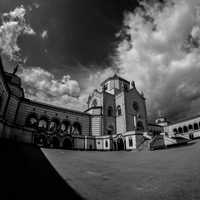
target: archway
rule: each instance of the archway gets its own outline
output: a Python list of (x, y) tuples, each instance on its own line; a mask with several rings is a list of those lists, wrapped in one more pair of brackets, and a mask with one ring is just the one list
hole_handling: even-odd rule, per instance
[(66, 138), (63, 143), (63, 148), (66, 149), (72, 149), (73, 145), (72, 141), (68, 138)]
[(72, 127), (72, 134), (75, 135), (81, 135), (82, 133), (82, 128), (80, 123), (78, 122), (74, 122), (73, 126)]
[(54, 137), (53, 138), (52, 140), (53, 148), (59, 148), (59, 142), (58, 138)]
[(59, 119), (55, 118), (54, 118), (50, 121), (49, 128), (50, 132), (56, 132), (58, 129), (60, 123)]
[(119, 151), (122, 150), (124, 150), (124, 143), (122, 138), (118, 138), (117, 141), (117, 146)]
[(66, 120), (65, 120), (61, 123), (60, 130), (60, 135), (62, 135), (62, 136), (66, 134), (71, 134), (71, 125), (70, 121)]
[(30, 113), (26, 119), (25, 126), (27, 126), (33, 128), (37, 128), (38, 118), (36, 113), (31, 113), (31, 115)]
[(143, 122), (142, 121), (138, 121), (137, 124), (137, 130), (143, 131), (144, 129)]
[(194, 123), (193, 128), (194, 126), (194, 130), (198, 130), (199, 128), (197, 123)]
[(35, 135), (34, 138), (34, 144), (40, 146), (40, 147), (44, 147), (46, 143), (46, 139), (44, 135)]
[(38, 124), (38, 128), (39, 130), (43, 130), (43, 131), (48, 129), (48, 117), (46, 116), (42, 116), (39, 121)]

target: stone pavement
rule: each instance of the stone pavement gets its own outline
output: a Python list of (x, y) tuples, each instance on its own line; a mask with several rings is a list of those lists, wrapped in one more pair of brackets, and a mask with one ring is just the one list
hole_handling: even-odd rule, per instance
[(125, 152), (121, 151), (117, 152), (75, 151), (64, 150), (42, 149), (42, 150), (52, 164), (62, 177), (79, 193), (88, 200), (100, 200), (104, 199), (115, 200), (121, 199), (128, 200), (166, 200), (200, 200), (200, 141), (196, 140), (186, 146), (163, 150), (139, 152)]

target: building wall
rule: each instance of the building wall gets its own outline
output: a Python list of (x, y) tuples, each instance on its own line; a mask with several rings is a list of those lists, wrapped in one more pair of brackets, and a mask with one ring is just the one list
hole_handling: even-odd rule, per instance
[(92, 116), (91, 119), (91, 124), (92, 134), (90, 135), (95, 136), (101, 136), (102, 134), (102, 124), (103, 120), (102, 116)]
[(5, 111), (7, 107), (8, 97), (9, 99), (9, 94), (6, 87), (4, 81), (3, 83), (3, 79), (2, 74), (0, 69), (0, 117), (3, 116)]
[[(131, 136), (126, 136), (125, 140), (126, 144), (126, 149), (129, 150), (136, 149), (137, 144), (136, 141), (136, 135), (129, 135)], [(129, 140), (132, 140), (132, 144), (131, 146)]]
[[(111, 93), (104, 92), (103, 95), (104, 100), (103, 103), (103, 113), (104, 121), (103, 119), (104, 125), (103, 135), (107, 135), (108, 133), (109, 127), (112, 126), (113, 126), (113, 135), (116, 131), (115, 118), (115, 100), (114, 95), (110, 94)], [(111, 106), (113, 110), (113, 114), (112, 116), (108, 116), (108, 108)]]
[(154, 124), (148, 124), (148, 131), (149, 135), (154, 136), (154, 135), (158, 135), (163, 132), (164, 132), (164, 128), (165, 127)]
[(88, 108), (91, 108), (95, 106), (93, 104), (94, 100), (96, 100), (97, 104), (96, 106), (99, 107), (103, 105), (103, 94), (100, 92), (96, 90), (94, 90), (92, 94), (89, 98), (88, 103)]
[(124, 92), (120, 92), (122, 93), (117, 94), (115, 98), (116, 103), (116, 107), (119, 106), (121, 107), (121, 113), (120, 117), (118, 114), (116, 117), (116, 128), (117, 126), (116, 132), (117, 134), (121, 134), (125, 132), (126, 132), (126, 116), (125, 103), (125, 99)]
[(111, 147), (111, 140), (109, 136), (104, 136), (102, 137), (97, 137), (95, 138), (96, 144), (96, 150), (104, 150), (105, 151), (113, 149)]
[(1, 83), (0, 84), (0, 116), (1, 118), (4, 114), (6, 110), (8, 101), (9, 95), (4, 89)]
[[(194, 136), (197, 135), (196, 137), (198, 137), (199, 133), (196, 132), (200, 132), (200, 116), (197, 116), (197, 117), (186, 120), (169, 125), (165, 127), (164, 128), (164, 132), (165, 132), (171, 137), (176, 135), (177, 134), (186, 134), (186, 135), (192, 132), (195, 132)], [(187, 129), (189, 131), (183, 131), (186, 130)], [(175, 131), (176, 129), (177, 131), (177, 132)], [(182, 131), (180, 131), (181, 129)]]
[[(135, 88), (133, 88), (127, 92), (125, 92), (125, 97), (126, 115), (126, 130), (129, 131), (134, 130), (134, 116), (136, 116), (137, 122), (140, 121), (142, 122), (144, 127), (144, 131), (147, 131), (147, 119), (146, 106), (145, 99), (141, 97), (141, 96)], [(139, 108), (137, 112), (133, 107), (133, 102), (137, 102)]]
[(8, 122), (13, 123), (14, 123), (16, 115), (17, 115), (17, 111), (19, 100), (18, 98), (12, 95), (10, 95), (10, 98), (8, 100), (8, 104), (5, 116), (5, 118)]
[[(118, 133), (123, 141), (124, 146), (128, 150), (137, 148), (138, 136), (134, 134), (127, 136), (126, 132), (130, 130), (134, 130), (133, 121), (133, 115), (137, 115), (136, 114), (132, 107), (132, 100), (134, 99), (138, 102), (140, 109), (138, 113), (146, 129), (146, 109), (144, 100), (136, 90), (129, 90), (130, 83), (122, 79), (118, 79), (116, 75), (116, 80), (110, 82), (110, 86), (111, 93), (94, 91), (88, 102), (89, 109), (90, 108), (94, 107), (93, 102), (96, 98), (98, 104), (94, 105), (99, 108), (88, 110), (88, 113), (84, 112), (74, 111), (44, 104), (32, 101), (24, 98), (23, 89), (21, 89), (20, 79), (15, 75), (7, 73), (7, 80), (4, 79), (3, 75), (0, 68), (0, 93), (1, 97), (0, 102), (0, 136), (24, 142), (37, 144), (36, 139), (44, 137), (43, 145), (46, 147), (53, 145), (54, 148), (61, 147), (71, 148), (79, 150), (104, 150), (119, 149), (120, 144), (116, 149), (116, 142), (119, 137)], [(74, 132), (70, 130), (70, 134), (67, 133), (62, 135), (61, 127), (60, 124), (65, 120), (69, 121), (72, 126), (77, 121), (81, 126), (81, 133), (69, 135)], [(30, 114), (35, 114), (38, 122), (44, 116), (47, 120), (48, 124), (48, 128), (41, 128), (30, 126), (28, 127), (26, 122)], [(56, 118), (60, 123), (52, 133), (49, 129), (50, 122)], [(121, 107), (121, 116), (116, 115), (116, 108), (119, 104)], [(112, 115), (108, 116), (108, 111), (109, 107), (112, 107)], [(128, 140), (128, 136), (132, 138), (132, 144), (131, 146)], [(57, 145), (52, 141), (55, 139), (58, 141)], [(67, 141), (70, 142), (70, 146), (66, 146)], [(112, 132), (110, 132), (110, 127), (113, 126)], [(13, 82), (8, 78), (13, 78)], [(18, 84), (14, 84), (16, 80)]]
[(82, 135), (90, 135), (90, 115), (87, 115), (89, 114), (79, 112), (61, 109), (57, 109), (52, 106), (45, 106), (45, 105), (32, 102), (26, 102), (24, 101), (20, 104), (17, 116), (16, 121), (17, 124), (23, 126), (25, 125), (26, 119), (31, 113), (35, 113), (38, 115), (38, 119), (39, 118), (43, 116), (47, 116), (49, 120), (56, 118), (60, 120), (60, 122), (64, 120), (69, 120), (71, 123), (72, 124), (75, 122), (79, 122), (81, 126), (82, 131)]

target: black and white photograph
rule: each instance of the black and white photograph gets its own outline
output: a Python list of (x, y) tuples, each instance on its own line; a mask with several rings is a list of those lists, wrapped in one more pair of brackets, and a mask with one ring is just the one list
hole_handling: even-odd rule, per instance
[(0, 200), (51, 199), (84, 200), (200, 200), (200, 161), (199, 157), (200, 149), (200, 0), (12, 0), (0, 0), (0, 189)]

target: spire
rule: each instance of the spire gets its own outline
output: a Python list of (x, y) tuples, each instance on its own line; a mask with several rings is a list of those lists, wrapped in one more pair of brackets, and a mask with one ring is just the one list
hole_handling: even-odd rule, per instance
[(131, 84), (132, 88), (135, 88), (135, 82), (133, 81), (131, 81)]

